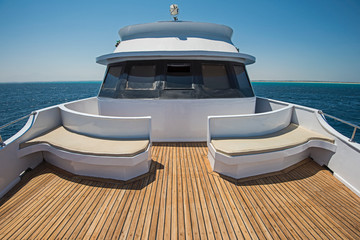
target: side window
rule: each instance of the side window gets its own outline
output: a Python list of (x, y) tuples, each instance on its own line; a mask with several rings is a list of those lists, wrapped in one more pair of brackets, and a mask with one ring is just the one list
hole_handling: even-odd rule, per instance
[(204, 87), (214, 90), (223, 90), (231, 88), (230, 85), (229, 78), (226, 69), (225, 65), (223, 64), (204, 63), (201, 68), (202, 72)]
[(126, 90), (151, 90), (155, 88), (156, 66), (155, 64), (151, 64), (147, 65), (135, 65), (131, 66), (128, 76), (126, 88)]
[(241, 65), (234, 65), (234, 68), (236, 76), (237, 81), (239, 86), (239, 90), (242, 92), (245, 97), (250, 97), (254, 96), (250, 83), (245, 70), (245, 67)]
[(104, 81), (104, 83), (102, 87), (103, 90), (111, 90), (115, 91), (117, 86), (118, 81), (122, 71), (122, 66), (113, 66), (109, 68), (108, 72)]
[(192, 89), (193, 87), (193, 79), (192, 68), (190, 63), (172, 63), (166, 65), (166, 82), (165, 89)]
[(123, 69), (123, 66), (121, 65), (119, 66), (113, 66), (109, 67), (107, 73), (100, 91), (99, 96), (104, 97), (109, 97), (114, 98), (116, 95), (116, 91), (120, 80), (119, 79)]

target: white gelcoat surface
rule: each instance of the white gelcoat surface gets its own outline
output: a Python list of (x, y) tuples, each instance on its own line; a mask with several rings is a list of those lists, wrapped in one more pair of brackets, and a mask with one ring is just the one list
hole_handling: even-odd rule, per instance
[(333, 156), (331, 156), (330, 160), (324, 161), (321, 158), (318, 162), (319, 157), (317, 154), (311, 157), (321, 165), (326, 165), (334, 172), (334, 176), (336, 177), (346, 185), (354, 192), (360, 196), (360, 180), (359, 176), (360, 162), (360, 143), (349, 142), (349, 139), (338, 132), (329, 125), (321, 116), (318, 112), (318, 110), (302, 106), (295, 105), (293, 114), (292, 121), (313, 130), (331, 137), (335, 139), (335, 143), (337, 146), (337, 150)]
[(230, 61), (242, 63), (246, 65), (254, 63), (256, 59), (252, 56), (247, 54), (231, 52), (209, 51), (201, 51), (195, 50), (193, 51), (143, 51), (135, 52), (137, 51), (129, 52), (119, 52), (108, 54), (103, 55), (96, 58), (96, 62), (100, 64), (106, 65), (118, 62), (130, 60), (159, 60), (163, 59), (184, 60), (193, 60), (226, 61)]
[[(323, 141), (317, 140), (313, 140), (301, 145), (279, 151), (274, 151), (265, 153), (234, 156), (229, 156), (216, 151), (211, 143), (211, 139), (219, 137), (226, 138), (256, 136), (264, 135), (278, 131), (286, 127), (290, 124), (293, 113), (293, 106), (289, 104), (284, 104), (284, 107), (276, 110), (263, 113), (252, 114), (236, 116), (225, 116), (209, 117), (208, 130), (208, 138), (207, 143), (209, 150), (208, 157), (213, 170), (225, 175), (235, 178), (240, 178), (262, 174), (282, 170), (308, 157), (313, 153), (316, 155), (322, 148), (332, 154), (326, 154), (328, 161), (336, 150), (336, 145)], [(263, 99), (257, 103), (268, 106), (268, 103)], [(258, 109), (265, 108), (264, 106), (257, 106)]]
[(229, 27), (224, 25), (219, 24), (199, 22), (183, 21), (160, 21), (158, 22), (148, 23), (142, 24), (138, 24), (126, 26), (119, 30), (119, 35), (122, 41), (140, 38), (145, 38), (150, 36), (155, 37), (178, 36), (184, 38), (184, 37), (193, 36), (209, 38), (216, 39), (221, 39), (225, 41), (231, 41), (231, 37), (234, 31)]
[(236, 115), (228, 116), (209, 116), (209, 138), (220, 138), (225, 137), (229, 138), (238, 137), (242, 137), (259, 136), (272, 133), (280, 130), (286, 127), (290, 124), (292, 113), (292, 105), (273, 111), (263, 113), (253, 114), (247, 114), (235, 116)]
[[(207, 137), (207, 121), (209, 115), (228, 115), (251, 114), (255, 112), (256, 97), (250, 98), (226, 99), (117, 99), (99, 98), (98, 103), (99, 115), (104, 116), (129, 117), (135, 117), (150, 116), (152, 121), (151, 126), (152, 130), (151, 135), (153, 141), (206, 141)], [(88, 104), (94, 104), (94, 101), (89, 102), (83, 101), (78, 101), (65, 106), (70, 109), (76, 108), (81, 110), (81, 106), (74, 106), (82, 103), (87, 106), (83, 109), (89, 108)]]
[[(150, 160), (151, 156), (150, 155), (151, 144), (149, 144), (148, 148), (143, 152), (131, 157), (102, 156), (96, 155), (91, 155), (91, 151), (89, 154), (84, 154), (72, 152), (56, 148), (48, 144), (44, 143), (40, 143), (38, 144), (32, 145), (18, 150), (18, 157), (24, 157), (30, 154), (38, 152), (50, 152), (55, 155), (62, 159), (66, 159), (71, 162), (75, 162), (79, 164), (83, 164), (92, 165), (95, 169), (99, 166), (120, 166), (133, 167), (141, 162)], [(59, 162), (57, 166), (61, 167)]]
[(59, 111), (57, 105), (52, 107), (43, 109), (36, 111), (36, 115), (31, 115), (23, 128), (17, 133), (9, 139), (5, 141), (6, 147), (0, 147), (0, 197), (6, 193), (19, 179), (19, 175), (28, 168), (34, 168), (43, 161), (41, 152), (28, 155), (28, 156), (21, 158), (17, 154), (19, 150), (19, 143), (31, 138), (51, 129), (61, 122)]
[[(360, 143), (349, 142), (349, 139), (338, 132), (327, 123), (321, 116), (316, 109), (298, 105), (294, 105), (294, 108), (291, 121), (308, 129), (322, 134), (331, 138), (335, 139), (335, 144), (337, 147), (336, 152), (328, 158), (322, 152), (316, 151), (312, 151), (310, 156), (321, 165), (325, 165), (331, 169), (334, 173), (334, 176), (344, 183), (347, 187), (360, 196), (360, 180), (359, 176), (360, 162)], [(281, 103), (286, 104), (286, 101)], [(268, 99), (262, 98), (266, 100)]]
[(126, 117), (102, 116), (90, 114), (82, 112), (74, 111), (65, 107), (68, 105), (60, 105), (62, 122), (63, 126), (72, 131), (77, 133), (84, 134), (90, 136), (103, 138), (124, 139), (150, 139), (151, 129), (151, 117), (142, 116), (136, 117)]
[(207, 39), (190, 37), (183, 39), (175, 37), (166, 37), (162, 38), (146, 38), (129, 40), (121, 42), (114, 52), (121, 52), (144, 51), (174, 51), (174, 49), (182, 51), (213, 51), (215, 50), (221, 52), (237, 52), (235, 46), (230, 43), (222, 41), (216, 40)]
[(140, 24), (127, 26), (119, 30), (119, 35), (121, 39), (121, 43), (116, 48), (115, 52), (142, 51), (173, 50), (179, 51), (194, 50), (216, 51), (233, 52), (238, 52), (231, 41), (233, 30), (228, 26), (210, 23), (176, 21), (168, 21), (166, 22), (159, 22)]
[(233, 30), (229, 27), (223, 25), (208, 23), (173, 21), (168, 22), (160, 22), (141, 24), (128, 26), (120, 29), (119, 33), (121, 41), (113, 53), (97, 57), (97, 63), (106, 65), (117, 62), (132, 59), (148, 59), (175, 58), (180, 59), (183, 57), (190, 59), (202, 58), (200, 59), (234, 61), (241, 62), (245, 64), (250, 64), (255, 62), (255, 57), (245, 54), (239, 53), (237, 49), (233, 44), (231, 40)]
[[(71, 155), (64, 158), (59, 154), (59, 151), (52, 152), (48, 151), (44, 153), (44, 158), (50, 163), (56, 166), (72, 173), (80, 175), (97, 177), (102, 178), (108, 178), (120, 180), (125, 180), (125, 181), (143, 174), (148, 173), (151, 161), (151, 156), (149, 150), (135, 157), (141, 159), (141, 161), (137, 161), (131, 166), (126, 165), (122, 160), (131, 161), (131, 159), (124, 159), (118, 158), (115, 165), (102, 165), (101, 157), (96, 157), (97, 161), (95, 165), (90, 163), (90, 164), (85, 161), (77, 161), (71, 157), (76, 157), (76, 155)], [(86, 156), (84, 156), (84, 157), (86, 161)]]

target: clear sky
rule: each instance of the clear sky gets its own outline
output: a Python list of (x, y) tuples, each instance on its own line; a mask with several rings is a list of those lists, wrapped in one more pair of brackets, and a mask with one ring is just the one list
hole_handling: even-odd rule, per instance
[(0, 82), (102, 80), (105, 67), (95, 63), (95, 57), (113, 52), (115, 42), (119, 39), (118, 30), (127, 25), (166, 20), (170, 20), (169, 5), (176, 2), (180, 9), (179, 20), (210, 22), (228, 25), (234, 29), (233, 42), (243, 53), (254, 55), (257, 60), (255, 64), (248, 66), (249, 77), (253, 80), (303, 80), (360, 82), (360, 0), (240, 0), (228, 1), (200, 0), (157, 1), (69, 0), (0, 0)]

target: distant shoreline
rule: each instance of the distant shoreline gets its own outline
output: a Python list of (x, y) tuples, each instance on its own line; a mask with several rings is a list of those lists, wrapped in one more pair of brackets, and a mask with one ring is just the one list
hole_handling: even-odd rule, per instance
[(262, 80), (252, 80), (250, 81), (255, 83), (258, 82), (262, 83), (266, 82), (273, 83), (315, 83), (332, 84), (360, 84), (360, 82), (350, 82), (332, 81), (314, 81), (296, 80)]
[[(332, 84), (360, 84), (360, 82), (351, 82), (331, 81), (316, 81), (296, 80), (250, 80), (250, 82), (255, 83), (303, 83), (313, 83)], [(0, 84), (14, 84), (33, 83), (42, 83), (46, 84), (51, 83), (98, 83), (100, 84), (104, 81), (100, 80), (81, 80), (77, 81), (43, 81), (15, 82), (0, 82)]]

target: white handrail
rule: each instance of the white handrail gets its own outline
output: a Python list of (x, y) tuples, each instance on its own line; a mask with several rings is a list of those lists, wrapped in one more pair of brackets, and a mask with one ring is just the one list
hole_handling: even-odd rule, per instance
[[(31, 116), (32, 115), (36, 115), (36, 112), (31, 112), (31, 113), (15, 120), (8, 123), (4, 125), (0, 126), (0, 130), (9, 126), (22, 120)], [(5, 146), (5, 144), (2, 139), (1, 134), (0, 136), (0, 144), (1, 148), (3, 146)]]
[(326, 120), (325, 116), (328, 117), (329, 117), (335, 120), (350, 126), (354, 128), (351, 138), (349, 138), (349, 141), (353, 142), (354, 138), (355, 138), (356, 130), (359, 129), (360, 129), (360, 127), (354, 124), (341, 119), (331, 115), (325, 113), (320, 110), (319, 111), (319, 115), (320, 113), (325, 120)]

